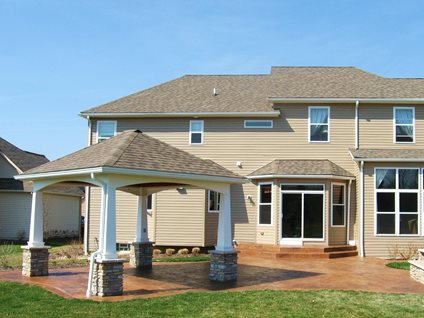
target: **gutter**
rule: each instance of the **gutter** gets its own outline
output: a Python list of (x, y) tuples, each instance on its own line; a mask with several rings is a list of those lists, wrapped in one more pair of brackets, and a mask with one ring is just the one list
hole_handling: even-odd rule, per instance
[(260, 179), (281, 178), (292, 178), (309, 179), (307, 178), (314, 179), (327, 179), (348, 180), (355, 180), (355, 177), (331, 175), (290, 175), (284, 174), (278, 175), (272, 174), (270, 175), (265, 175), (249, 176), (245, 177), (250, 180)]
[(282, 103), (309, 103), (313, 102), (320, 103), (330, 102), (335, 103), (351, 103), (355, 102), (372, 103), (385, 103), (408, 104), (424, 104), (424, 98), (411, 98), (407, 99), (401, 98), (295, 98), (273, 97), (268, 97), (268, 101), (275, 103), (281, 102)]
[(161, 118), (192, 117), (196, 118), (201, 117), (205, 118), (208, 117), (247, 117), (270, 118), (275, 118), (281, 116), (279, 111), (268, 111), (266, 112), (109, 112), (95, 112), (91, 113), (87, 112), (82, 112), (78, 115), (85, 118)]

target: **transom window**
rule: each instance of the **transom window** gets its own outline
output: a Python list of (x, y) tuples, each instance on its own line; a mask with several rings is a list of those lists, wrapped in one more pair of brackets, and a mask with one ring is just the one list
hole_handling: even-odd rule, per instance
[(98, 121), (97, 124), (97, 142), (100, 142), (114, 136), (116, 133), (116, 121)]
[(375, 186), (376, 198), (375, 202), (376, 216), (376, 226), (375, 230), (377, 235), (417, 235), (419, 228), (418, 198), (419, 188), (419, 184), (418, 180), (419, 170), (415, 168), (403, 168), (399, 169), (391, 168), (377, 168), (375, 171)]
[(332, 184), (332, 226), (345, 226), (345, 185), (343, 184)]
[(415, 138), (415, 109), (412, 107), (394, 107), (394, 125), (395, 143), (413, 143)]
[(203, 142), (204, 122), (203, 120), (191, 120), (190, 123), (190, 144), (202, 144)]
[(220, 193), (213, 191), (208, 191), (208, 212), (219, 212), (221, 203)]
[(330, 107), (326, 106), (309, 106), (309, 142), (328, 142), (330, 139), (329, 135), (330, 127)]
[(273, 121), (271, 120), (245, 120), (244, 123), (244, 128), (273, 128)]
[(272, 183), (261, 183), (263, 184), (259, 184), (259, 214), (258, 221), (259, 225), (271, 225), (272, 223)]

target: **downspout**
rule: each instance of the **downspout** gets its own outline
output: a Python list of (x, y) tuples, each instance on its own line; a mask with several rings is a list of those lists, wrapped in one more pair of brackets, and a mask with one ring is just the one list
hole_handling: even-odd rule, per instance
[[(92, 286), (93, 274), (94, 270), (95, 258), (100, 255), (101, 255), (101, 246), (99, 246), (99, 249), (91, 254), (90, 259), (89, 272), (89, 276), (87, 286), (86, 297), (89, 298), (92, 296)], [(104, 219), (103, 215), (104, 215), (103, 211), (101, 211), (100, 229), (104, 229)], [(104, 185), (104, 183), (100, 180), (96, 179), (94, 173), (91, 174), (91, 179), (95, 179)], [(103, 209), (104, 205), (103, 201), (100, 208)], [(103, 240), (102, 242), (104, 243), (102, 236), (99, 240)]]
[(360, 164), (360, 229), (359, 227), (360, 233), (359, 232), (360, 237), (360, 256), (362, 257), (366, 256), (364, 254), (364, 161), (361, 161)]
[(359, 149), (359, 100), (357, 100), (355, 104), (355, 149)]
[[(89, 210), (90, 204), (89, 206), (90, 196), (90, 187), (88, 186), (86, 187), (85, 188), (85, 207), (84, 238), (84, 251), (85, 255), (88, 255), (89, 251)], [(90, 116), (87, 116), (88, 124), (87, 142), (87, 146), (90, 146), (92, 141), (91, 134), (92, 136), (91, 127), (91, 123)]]
[(347, 205), (347, 223), (346, 236), (346, 240), (347, 244), (349, 244), (350, 238), (350, 222), (351, 204), (351, 188), (352, 180), (349, 180), (348, 188)]

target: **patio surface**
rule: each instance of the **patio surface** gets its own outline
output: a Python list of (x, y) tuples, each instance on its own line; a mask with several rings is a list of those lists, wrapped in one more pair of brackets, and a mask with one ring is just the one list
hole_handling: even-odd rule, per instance
[[(108, 301), (155, 297), (189, 292), (261, 290), (313, 290), (326, 289), (367, 291), (389, 293), (424, 293), (424, 285), (417, 283), (409, 277), (409, 271), (389, 268), (384, 265), (387, 261), (369, 257), (363, 259), (355, 257), (325, 260), (283, 259), (267, 259), (254, 257), (243, 256), (239, 258), (239, 273), (237, 282), (229, 283), (210, 282), (208, 278), (209, 262), (189, 263), (154, 263), (153, 269), (148, 272), (138, 272), (127, 265), (124, 272), (124, 295), (108, 297), (91, 297), (95, 300), (104, 300)], [(66, 298), (85, 298), (88, 275), (88, 265), (87, 267), (66, 269), (52, 269), (48, 277), (35, 277), (29, 278), (21, 276), (21, 271), (6, 271), (0, 272), (0, 280), (34, 284), (45, 288)]]

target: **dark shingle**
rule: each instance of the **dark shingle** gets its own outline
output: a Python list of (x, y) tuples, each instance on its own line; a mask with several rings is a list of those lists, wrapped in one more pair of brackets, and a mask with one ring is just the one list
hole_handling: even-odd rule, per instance
[(363, 159), (405, 159), (424, 160), (424, 149), (349, 149), (353, 157), (358, 160)]
[(7, 158), (23, 172), (38, 166), (47, 162), (49, 160), (43, 155), (33, 153), (22, 150), (0, 137), (0, 153), (4, 154)]

